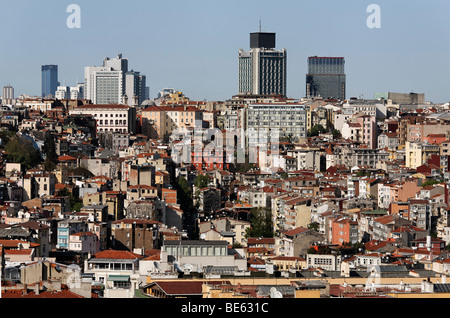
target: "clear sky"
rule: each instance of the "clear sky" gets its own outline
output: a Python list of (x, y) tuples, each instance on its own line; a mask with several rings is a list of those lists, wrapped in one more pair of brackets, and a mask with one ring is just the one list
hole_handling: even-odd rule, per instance
[[(174, 0), (170, 1), (134, 0), (121, 1), (117, 0), (0, 0), (1, 43), (0, 48), (0, 87), (10, 83), (15, 89), (16, 96), (25, 93), (40, 96), (41, 79), (40, 68), (41, 64), (58, 64), (60, 83), (70, 86), (83, 81), (85, 66), (100, 65), (105, 57), (114, 57), (121, 52), (129, 61), (129, 67), (146, 75), (152, 99), (161, 88), (170, 87), (183, 91), (190, 99), (225, 100), (236, 94), (238, 89), (238, 49), (249, 49), (249, 33), (257, 31), (261, 18), (263, 31), (277, 33), (277, 49), (286, 48), (288, 52), (288, 97), (299, 98), (305, 96), (305, 78), (308, 56), (342, 56), (346, 58), (347, 96), (372, 98), (374, 93), (390, 91), (406, 93), (410, 92), (425, 93), (427, 100), (435, 102), (450, 102), (450, 25), (450, 0), (308, 0), (270, 0)], [(67, 6), (73, 3), (81, 7), (81, 29), (69, 29), (65, 22), (70, 14), (66, 12)], [(381, 10), (381, 29), (369, 29), (365, 21), (371, 14), (366, 11), (369, 4), (378, 4)]]

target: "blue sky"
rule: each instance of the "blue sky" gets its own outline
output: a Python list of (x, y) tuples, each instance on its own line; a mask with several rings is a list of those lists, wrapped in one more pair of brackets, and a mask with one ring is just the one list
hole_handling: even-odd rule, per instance
[[(249, 49), (249, 33), (257, 30), (261, 18), (263, 31), (277, 32), (277, 49), (286, 48), (288, 52), (288, 97), (299, 98), (305, 96), (305, 80), (307, 56), (342, 56), (346, 58), (347, 96), (372, 98), (374, 93), (389, 91), (426, 93), (426, 99), (435, 102), (450, 102), (450, 38), (450, 25), (447, 21), (450, 13), (450, 1), (441, 0), (422, 1), (412, 0), (323, 0), (307, 1), (226, 0), (176, 0), (168, 1), (134, 0), (123, 1), (113, 0), (0, 0), (1, 45), (0, 50), (0, 87), (10, 83), (15, 89), (16, 95), (24, 93), (40, 95), (40, 68), (42, 64), (59, 64), (59, 79), (62, 84), (72, 85), (83, 80), (85, 66), (100, 65), (105, 57), (114, 57), (119, 53), (128, 58), (130, 68), (147, 75), (152, 99), (163, 87), (172, 87), (182, 91), (191, 99), (224, 100), (237, 93), (238, 61), (238, 49)], [(66, 26), (67, 6), (73, 3), (81, 7), (81, 29), (70, 29)], [(365, 23), (369, 15), (365, 10), (373, 2), (381, 7), (381, 29), (369, 29)]]

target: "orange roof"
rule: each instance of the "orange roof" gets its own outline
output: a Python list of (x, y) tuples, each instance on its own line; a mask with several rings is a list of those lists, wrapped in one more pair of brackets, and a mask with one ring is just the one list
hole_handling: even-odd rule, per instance
[(110, 250), (101, 251), (94, 255), (93, 256), (94, 258), (99, 259), (138, 259), (142, 258), (142, 256), (128, 251), (114, 250), (110, 249)]
[(31, 249), (27, 249), (13, 250), (9, 250), (5, 249), (4, 252), (5, 254), (14, 255), (29, 255), (35, 250)]
[(62, 156), (58, 157), (58, 161), (77, 161), (77, 159), (71, 156), (65, 155), (66, 156)]

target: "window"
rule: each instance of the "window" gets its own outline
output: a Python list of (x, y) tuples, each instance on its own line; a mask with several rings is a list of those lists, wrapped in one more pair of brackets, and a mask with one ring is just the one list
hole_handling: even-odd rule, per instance
[(127, 289), (129, 289), (131, 287), (131, 283), (129, 282), (118, 281), (114, 281), (114, 288)]

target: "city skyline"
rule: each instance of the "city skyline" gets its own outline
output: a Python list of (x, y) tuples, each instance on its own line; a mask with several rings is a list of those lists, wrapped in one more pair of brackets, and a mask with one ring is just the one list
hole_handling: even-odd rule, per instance
[[(136, 69), (146, 75), (151, 98), (155, 98), (158, 91), (166, 87), (173, 87), (192, 99), (223, 100), (238, 93), (238, 50), (248, 48), (248, 35), (258, 30), (260, 19), (263, 31), (277, 33), (277, 47), (288, 49), (287, 96), (293, 98), (304, 98), (308, 56), (342, 56), (346, 58), (347, 97), (373, 98), (375, 93), (389, 91), (425, 93), (428, 101), (445, 102), (450, 101), (449, 86), (443, 75), (450, 70), (450, 65), (443, 64), (450, 56), (450, 44), (442, 40), (449, 28), (445, 23), (445, 14), (450, 5), (442, 0), (433, 6), (417, 1), (401, 2), (376, 1), (381, 9), (381, 29), (369, 29), (365, 23), (370, 14), (366, 10), (371, 3), (367, 1), (343, 5), (323, 0), (320, 5), (304, 2), (283, 1), (275, 8), (265, 1), (211, 3), (206, 1), (161, 3), (134, 1), (127, 3), (129, 10), (121, 10), (115, 3), (76, 1), (81, 9), (81, 29), (71, 29), (66, 26), (68, 2), (5, 1), (1, 18), (11, 31), (3, 38), (8, 47), (0, 64), (1, 73), (0, 86), (10, 84), (15, 88), (16, 96), (23, 94), (40, 95), (40, 66), (47, 64), (59, 65), (59, 80), (62, 85), (75, 85), (83, 81), (83, 67), (95, 65), (105, 57), (121, 53), (130, 60), (130, 69)], [(44, 37), (49, 44), (32, 51), (23, 49), (24, 43), (34, 48)], [(120, 20), (134, 22), (130, 23), (115, 23)]]

